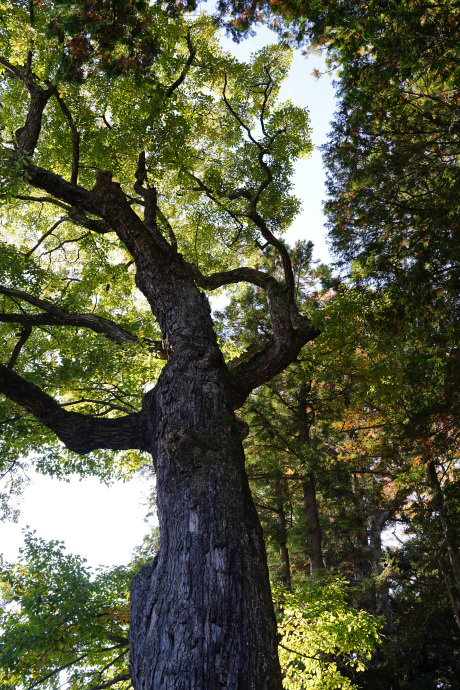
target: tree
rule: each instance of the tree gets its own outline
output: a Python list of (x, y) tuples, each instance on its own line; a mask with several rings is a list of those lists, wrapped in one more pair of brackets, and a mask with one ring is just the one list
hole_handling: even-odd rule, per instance
[[(367, 677), (371, 686), (381, 686), (392, 655), (396, 661), (385, 682), (393, 687), (453, 683), (459, 675), (455, 663), (445, 663), (444, 650), (436, 647), (443, 635), (458, 645), (457, 563), (459, 557), (455, 503), (459, 429), (458, 366), (459, 285), (458, 142), (458, 13), (458, 4), (449, 2), (360, 2), (334, 2), (286, 0), (242, 2), (222, 0), (219, 5), (232, 34), (238, 39), (259, 22), (267, 22), (290, 41), (325, 51), (330, 69), (338, 69), (338, 111), (329, 143), (325, 148), (325, 159), (329, 172), (329, 198), (326, 205), (331, 239), (339, 264), (362, 298), (370, 297), (378, 306), (368, 318), (377, 346), (364, 351), (365, 356), (373, 355), (371, 377), (358, 375), (348, 388), (366, 391), (367, 403), (362, 397), (352, 415), (345, 410), (343, 424), (350, 437), (341, 449), (360, 461), (362, 475), (354, 485), (363, 488), (362, 496), (384, 507), (390, 493), (394, 518), (405, 531), (406, 544), (394, 549), (395, 569), (388, 565), (388, 584), (392, 587), (393, 647)], [(364, 431), (367, 422), (375, 426), (371, 435)], [(400, 360), (396, 365), (388, 344)], [(394, 385), (389, 396), (384, 389)], [(432, 630), (444, 630), (439, 637)], [(364, 505), (357, 510), (364, 516)]]
[(83, 559), (65, 553), (62, 543), (54, 541), (49, 543), (35, 537), (33, 533), (27, 533), (20, 558), (16, 564), (1, 564), (2, 612), (0, 616), (2, 631), (0, 678), (4, 688), (27, 686), (55, 687), (62, 673), (73, 687), (108, 687), (129, 682), (128, 661), (129, 584), (133, 575), (133, 567), (121, 567), (93, 572), (86, 566)]
[[(130, 672), (134, 688), (236, 687), (281, 688), (275, 625), (262, 533), (245, 474), (242, 441), (247, 427), (233, 415), (252, 390), (283, 370), (318, 332), (297, 306), (291, 260), (279, 235), (289, 224), (299, 205), (289, 192), (293, 160), (311, 150), (307, 113), (289, 104), (277, 104), (276, 97), (290, 58), (282, 46), (263, 50), (244, 66), (218, 52), (213, 23), (203, 17), (194, 22), (148, 3), (82, 2), (68, 9), (65, 3), (5, 2), (2, 6), (2, 187), (4, 206), (0, 324), (4, 338), (4, 363), (0, 367), (0, 390), (4, 397), (5, 457), (34, 448), (45, 471), (64, 473), (76, 470), (108, 476), (140, 464), (139, 453), (151, 453), (155, 469), (161, 548), (153, 563), (140, 570), (131, 587)], [(229, 371), (218, 345), (206, 292), (241, 282), (257, 285), (265, 291), (271, 320), (267, 342)], [(282, 278), (252, 266), (261, 242), (281, 261)], [(157, 353), (165, 361), (162, 370), (151, 358)]]

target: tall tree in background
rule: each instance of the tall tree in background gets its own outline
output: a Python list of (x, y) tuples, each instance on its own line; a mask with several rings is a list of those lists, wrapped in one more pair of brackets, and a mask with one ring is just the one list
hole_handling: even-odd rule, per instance
[[(283, 370), (317, 332), (297, 307), (291, 259), (278, 235), (289, 225), (299, 205), (289, 192), (293, 160), (311, 150), (307, 113), (275, 101), (290, 58), (282, 47), (263, 50), (244, 66), (218, 52), (213, 24), (204, 18), (193, 23), (146, 3), (110, 2), (66, 4), (11, 1), (1, 6), (2, 178), (4, 213), (1, 250), (3, 362), (0, 368), (0, 390), (3, 395), (4, 458), (34, 448), (45, 471), (113, 474), (117, 467), (112, 451), (128, 451), (118, 456), (118, 467), (139, 464), (136, 453), (151, 453), (155, 467), (161, 547), (153, 563), (140, 570), (131, 588), (130, 671), (134, 688), (235, 687), (281, 688), (275, 625), (262, 534), (245, 473), (242, 443), (247, 427), (233, 416), (252, 390)], [(255, 284), (266, 292), (270, 321), (266, 342), (229, 372), (218, 345), (205, 291), (240, 282)], [(280, 275), (253, 266), (260, 242), (281, 262)], [(161, 373), (149, 362), (156, 351), (167, 360)]]

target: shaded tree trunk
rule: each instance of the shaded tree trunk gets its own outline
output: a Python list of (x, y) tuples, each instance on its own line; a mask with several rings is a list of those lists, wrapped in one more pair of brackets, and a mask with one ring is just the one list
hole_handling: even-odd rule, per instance
[[(182, 299), (177, 301), (177, 324), (170, 323), (171, 356), (150, 396), (151, 448), (156, 472), (160, 537), (160, 550), (152, 565), (145, 567), (135, 578), (131, 589), (130, 669), (134, 690), (184, 690), (212, 688), (267, 690), (280, 690), (282, 686), (277, 653), (276, 626), (271, 598), (263, 537), (245, 473), (242, 443), (244, 424), (236, 420), (232, 408), (228, 375), (215, 339), (207, 300), (201, 292), (179, 285), (174, 286), (176, 293), (182, 292)], [(166, 313), (171, 320), (171, 307)]]
[[(310, 564), (310, 575), (312, 580), (316, 579), (317, 571), (325, 567), (322, 552), (322, 534), (319, 519), (316, 496), (316, 485), (314, 475), (312, 471), (307, 471), (302, 481), (302, 486), (304, 501), (304, 508), (309, 530), (307, 541), (307, 548)], [(306, 446), (310, 446), (310, 426), (314, 419), (315, 414), (313, 409), (307, 414), (307, 395), (311, 388), (311, 382), (302, 384), (299, 390), (298, 401), (299, 438)]]
[(436, 469), (435, 464), (431, 461), (428, 465), (428, 478), (433, 494), (433, 502), (440, 519), (451, 566), (457, 592), (460, 596), (460, 555), (456, 536), (452, 528), (442, 488)]
[(278, 530), (277, 534), (279, 547), (280, 561), (280, 579), (284, 586), (291, 590), (291, 572), (289, 555), (289, 551), (287, 545), (287, 539), (286, 516), (284, 508), (284, 504), (282, 498), (282, 485), (278, 482), (276, 486), (276, 493), (278, 497), (277, 502), (277, 516)]
[(375, 589), (375, 615), (382, 615), (385, 617), (387, 629), (389, 630), (393, 629), (393, 615), (390, 604), (389, 589), (388, 583), (379, 579), (383, 571), (381, 562), (383, 557), (382, 544), (382, 533), (386, 524), (394, 512), (390, 510), (386, 510), (370, 515), (369, 520), (369, 545), (368, 550), (370, 563), (374, 577)]
[(310, 575), (312, 580), (316, 579), (317, 571), (324, 568), (324, 563), (322, 551), (322, 534), (320, 525), (317, 505), (315, 479), (313, 473), (309, 473), (303, 480), (302, 485), (304, 500), (304, 507), (305, 513), (308, 523), (309, 531), (307, 541), (310, 564)]

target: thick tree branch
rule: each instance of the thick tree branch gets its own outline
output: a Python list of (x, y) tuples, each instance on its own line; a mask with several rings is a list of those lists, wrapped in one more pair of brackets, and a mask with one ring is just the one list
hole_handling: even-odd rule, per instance
[(156, 210), (157, 216), (161, 222), (168, 232), (169, 242), (174, 251), (177, 251), (177, 239), (175, 235), (174, 231), (167, 217), (163, 214), (157, 203)]
[(258, 286), (266, 290), (271, 286), (279, 285), (275, 278), (264, 272), (259, 270), (246, 267), (238, 268), (222, 272), (217, 272), (208, 276), (202, 274), (194, 265), (191, 269), (194, 271), (196, 283), (201, 287), (208, 290), (213, 290), (225, 285), (234, 284), (242, 282), (247, 282)]
[(150, 339), (141, 340), (114, 322), (110, 320), (91, 313), (84, 313), (68, 312), (46, 300), (41, 299), (22, 291), (9, 288), (0, 285), (0, 294), (26, 302), (45, 311), (45, 314), (7, 313), (0, 313), (0, 322), (21, 324), (26, 327), (33, 326), (69, 326), (87, 328), (97, 333), (102, 333), (114, 342), (120, 345), (127, 343), (140, 343), (145, 344), (147, 350), (155, 354), (162, 359), (167, 359), (167, 354), (160, 341), (154, 341)]
[(102, 219), (94, 219), (88, 218), (84, 212), (79, 208), (74, 206), (70, 208), (67, 219), (75, 225), (78, 225), (98, 234), (105, 234), (110, 232), (114, 232), (114, 229)]
[(21, 332), (18, 342), (17, 342), (9, 361), (7, 365), (7, 369), (13, 369), (14, 366), (25, 343), (31, 334), (32, 332), (32, 325), (25, 325)]
[(110, 633), (105, 633), (106, 638), (111, 641), (120, 644), (118, 645), (129, 646), (129, 639), (126, 637)]
[(267, 382), (282, 371), (296, 359), (302, 348), (306, 343), (314, 339), (319, 335), (319, 331), (311, 325), (307, 317), (299, 317), (305, 321), (302, 327), (281, 330), (271, 344), (267, 345), (252, 356), (249, 360), (240, 362), (230, 369), (230, 373), (233, 392), (233, 399), (234, 409), (241, 407), (249, 395), (254, 389)]
[(283, 242), (276, 238), (266, 225), (265, 221), (256, 209), (256, 203), (251, 202), (251, 206), (247, 215), (260, 230), (266, 241), (277, 249), (281, 257), (285, 279), (287, 292), (290, 302), (294, 304), (295, 298), (295, 282), (292, 267), (292, 263), (286, 247)]
[(148, 185), (147, 175), (145, 163), (145, 150), (139, 154), (137, 167), (135, 175), (136, 181), (134, 185), (134, 189), (144, 200), (144, 223), (147, 228), (158, 241), (162, 241), (167, 245), (166, 241), (158, 228), (157, 221), (157, 191), (155, 187)]
[(259, 350), (248, 359), (237, 363), (230, 369), (233, 389), (234, 408), (240, 408), (252, 390), (265, 383), (282, 371), (297, 357), (301, 349), (307, 342), (316, 338), (319, 334), (319, 330), (312, 326), (308, 318), (298, 312), (296, 305), (292, 303), (286, 286), (278, 282), (274, 277), (259, 270), (244, 267), (204, 277), (196, 266), (191, 266), (197, 285), (205, 289), (212, 290), (225, 285), (242, 282), (247, 282), (258, 286), (266, 292), (272, 325), (272, 340), (262, 345)]
[(134, 449), (148, 451), (149, 447), (146, 438), (146, 417), (144, 411), (117, 418), (97, 418), (65, 410), (50, 396), (34, 384), (26, 380), (3, 365), (0, 365), (0, 392), (14, 402), (24, 408), (45, 426), (55, 433), (68, 449), (79, 454), (85, 454), (98, 449), (121, 450), (130, 450)]
[(137, 342), (137, 338), (112, 321), (90, 313), (83, 314), (68, 312), (45, 300), (41, 299), (22, 291), (0, 286), (0, 294), (19, 299), (43, 310), (47, 313), (45, 314), (0, 314), (0, 322), (21, 323), (25, 325), (65, 325), (88, 328), (98, 333), (102, 333), (117, 344), (123, 344), (127, 342)]
[(24, 126), (18, 129), (15, 133), (17, 149), (28, 156), (32, 155), (36, 147), (40, 133), (43, 113), (45, 106), (50, 98), (56, 90), (54, 86), (44, 89), (34, 81), (27, 69), (23, 71), (0, 56), (0, 63), (5, 69), (7, 75), (14, 79), (22, 82), (28, 90), (30, 95), (30, 103), (29, 108)]
[(46, 192), (63, 203), (68, 204), (72, 207), (80, 208), (85, 211), (96, 215), (100, 215), (96, 195), (93, 191), (89, 191), (82, 187), (67, 181), (60, 176), (52, 172), (28, 162), (25, 168), (28, 176), (28, 180), (31, 185)]

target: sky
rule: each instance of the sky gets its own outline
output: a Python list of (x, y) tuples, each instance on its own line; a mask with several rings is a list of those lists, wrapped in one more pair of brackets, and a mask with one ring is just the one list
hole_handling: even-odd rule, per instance
[[(146, 505), (150, 480), (143, 475), (128, 483), (118, 482), (108, 487), (100, 484), (97, 478), (80, 479), (75, 477), (66, 482), (30, 472), (30, 482), (25, 491), (20, 505), (21, 513), (18, 523), (0, 523), (0, 551), (7, 561), (15, 560), (23, 542), (22, 529), (27, 527), (36, 530), (37, 536), (45, 539), (64, 541), (69, 552), (85, 557), (92, 567), (126, 564), (130, 559), (133, 549), (140, 544), (148, 528), (144, 518), (148, 510)], [(295, 193), (302, 201), (303, 209), (285, 238), (292, 244), (297, 239), (313, 240), (315, 246), (314, 257), (324, 263), (329, 260), (325, 236), (322, 202), (325, 197), (325, 175), (318, 146), (325, 142), (335, 105), (331, 77), (325, 76), (318, 80), (311, 75), (314, 69), (325, 69), (321, 59), (313, 55), (307, 59), (299, 54), (295, 54), (289, 78), (282, 87), (280, 99), (290, 99), (294, 104), (309, 108), (313, 130), (312, 139), (316, 148), (310, 158), (298, 162), (294, 177)], [(263, 28), (258, 31), (257, 36), (237, 45), (224, 38), (223, 47), (244, 61), (256, 48), (276, 41), (274, 34)]]

